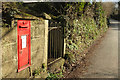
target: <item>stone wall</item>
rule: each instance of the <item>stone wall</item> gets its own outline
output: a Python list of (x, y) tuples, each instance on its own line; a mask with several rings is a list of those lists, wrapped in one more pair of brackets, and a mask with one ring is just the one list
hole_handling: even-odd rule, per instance
[(48, 21), (46, 20), (42, 21), (36, 20), (33, 21), (31, 21), (31, 39), (32, 37), (31, 42), (31, 47), (32, 53), (31, 54), (32, 58), (31, 56), (32, 60), (32, 68), (33, 70), (38, 68), (39, 67), (43, 65), (40, 65), (45, 63), (47, 69), (47, 42), (48, 38), (47, 40), (48, 36)]
[[(0, 39), (1, 40), (2, 54), (2, 77), (5, 78), (26, 78), (30, 76), (30, 73), (29, 68), (26, 68), (25, 70), (18, 72), (17, 71), (18, 64), (17, 61), (18, 63), (17, 47), (17, 20), (13, 20), (12, 23), (11, 27), (1, 27), (0, 29), (2, 30), (2, 34), (0, 35), (2, 35)], [(47, 44), (48, 28), (48, 20), (31, 20), (31, 64), (32, 62), (31, 67), (32, 71), (33, 71), (39, 67), (41, 67), (43, 63), (44, 64), (46, 65), (46, 70), (47, 68)]]

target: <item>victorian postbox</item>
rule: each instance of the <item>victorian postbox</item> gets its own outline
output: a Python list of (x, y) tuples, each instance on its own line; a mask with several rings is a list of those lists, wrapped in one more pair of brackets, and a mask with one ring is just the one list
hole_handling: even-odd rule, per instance
[(18, 72), (30, 66), (31, 64), (31, 34), (30, 33), (31, 29), (30, 20), (18, 20), (17, 23), (17, 46), (18, 60)]

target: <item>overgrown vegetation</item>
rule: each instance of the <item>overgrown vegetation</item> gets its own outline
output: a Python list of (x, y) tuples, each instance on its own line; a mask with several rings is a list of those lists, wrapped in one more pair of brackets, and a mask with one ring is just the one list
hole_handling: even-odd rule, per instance
[[(85, 6), (84, 4), (84, 8), (80, 16), (76, 15), (76, 16), (73, 17), (75, 18), (70, 17), (72, 18), (68, 17), (68, 19), (66, 21), (65, 31), (64, 35), (65, 33), (66, 45), (66, 53), (67, 59), (65, 60), (67, 60), (66, 64), (70, 64), (71, 67), (73, 63), (74, 64), (80, 64), (75, 62), (77, 62), (78, 58), (78, 56), (86, 50), (97, 38), (98, 37), (104, 33), (107, 29), (107, 23), (106, 18), (107, 18), (102, 8), (101, 3), (93, 3), (92, 5), (88, 3)], [(74, 12), (74, 8), (73, 10), (70, 12)], [(72, 15), (75, 13), (71, 14)], [(82, 3), (81, 5), (83, 5)]]
[(33, 75), (34, 76), (39, 75), (44, 72), (46, 71), (45, 66), (46, 68), (45, 63), (44, 64), (43, 62), (42, 67), (40, 67), (34, 70)]
[(23, 3), (9, 2), (4, 2), (6, 3), (2, 3), (2, 26), (5, 27), (10, 27), (11, 25), (11, 21), (15, 14), (21, 13), (19, 12), (22, 10), (18, 9), (21, 7), (22, 9), (22, 5)]
[(64, 77), (62, 71), (61, 71), (57, 73), (48, 73), (48, 78), (47, 76), (46, 80), (61, 80), (59, 79)]

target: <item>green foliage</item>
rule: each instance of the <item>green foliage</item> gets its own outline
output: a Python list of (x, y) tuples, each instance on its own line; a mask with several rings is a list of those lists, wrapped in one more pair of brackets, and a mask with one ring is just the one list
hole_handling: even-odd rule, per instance
[(44, 73), (46, 70), (45, 66), (46, 68), (45, 63), (42, 64), (42, 69)]
[(58, 72), (60, 73), (48, 73), (48, 78), (47, 76), (46, 80), (60, 80), (61, 77), (62, 79), (63, 75), (62, 71)]
[[(21, 13), (21, 11), (24, 11), (25, 8), (22, 5), (24, 4), (22, 2), (4, 2), (2, 3), (2, 24), (3, 24), (3, 27), (10, 27), (11, 26), (11, 21), (15, 14)], [(20, 9), (20, 8), (22, 8)], [(23, 9), (21, 10), (21, 9)]]
[(43, 69), (45, 69), (45, 63), (43, 63), (42, 66)]
[(78, 4), (79, 8), (78, 6), (79, 12), (83, 11), (83, 10), (85, 6), (85, 2), (79, 2)]
[[(78, 54), (88, 48), (98, 36), (106, 31), (107, 27), (106, 22), (107, 24), (106, 19), (106, 15), (105, 15), (100, 3), (95, 3), (91, 5), (92, 4), (86, 3), (77, 3), (80, 4), (79, 9), (80, 7), (79, 11), (76, 10), (78, 13), (82, 11), (85, 12), (83, 11), (86, 6), (86, 10), (85, 13), (79, 13), (82, 15), (78, 17), (73, 16), (75, 17), (74, 18), (68, 17), (68, 19), (66, 19), (67, 24), (66, 22), (64, 33), (66, 41), (66, 53), (65, 58), (67, 58), (67, 59), (70, 64), (74, 62), (77, 56), (75, 55)], [(92, 16), (87, 15), (91, 13), (92, 13), (94, 13), (90, 15)], [(95, 4), (95, 8), (94, 6)]]
[(34, 70), (33, 74), (36, 75), (40, 75), (43, 70), (44, 69), (39, 68), (35, 70)]
[(36, 75), (40, 75), (43, 71), (44, 73), (46, 69), (45, 68), (45, 63), (43, 63), (41, 68), (38, 68), (34, 70), (33, 74)]
[(71, 63), (75, 63), (75, 55), (74, 57), (73, 53), (67, 52), (66, 53), (64, 58), (71, 64)]

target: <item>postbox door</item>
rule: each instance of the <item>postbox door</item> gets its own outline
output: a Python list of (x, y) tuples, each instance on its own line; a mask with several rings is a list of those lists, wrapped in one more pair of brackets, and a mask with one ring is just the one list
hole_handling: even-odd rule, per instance
[(18, 72), (30, 66), (31, 65), (30, 56), (30, 45), (31, 47), (30, 42), (30, 21), (28, 20), (18, 20), (18, 30), (17, 28), (18, 32)]
[(19, 67), (21, 68), (28, 65), (29, 63), (28, 64), (29, 60), (27, 59), (29, 59), (28, 55), (29, 57), (29, 53), (28, 49), (29, 51), (28, 46), (29, 46), (28, 42), (29, 44), (28, 39), (28, 35), (20, 35), (19, 38)]

